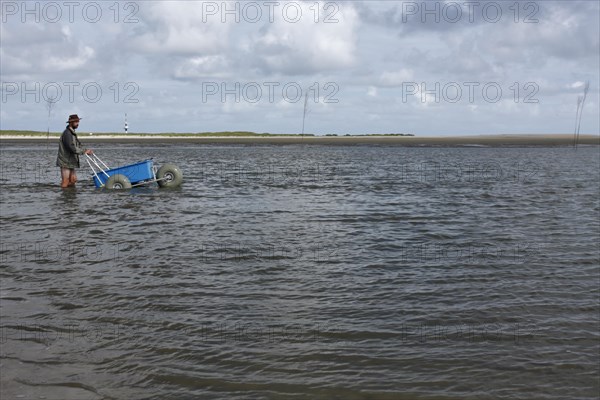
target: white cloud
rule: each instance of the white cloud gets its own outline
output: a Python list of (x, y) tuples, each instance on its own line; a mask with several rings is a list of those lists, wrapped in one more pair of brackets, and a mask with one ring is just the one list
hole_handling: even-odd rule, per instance
[(176, 64), (173, 77), (180, 79), (190, 79), (206, 77), (221, 78), (225, 78), (229, 76), (228, 72), (230, 69), (227, 60), (224, 55), (210, 55), (206, 56), (200, 56), (188, 58)]
[[(257, 36), (253, 36), (250, 43), (246, 46), (252, 56), (257, 57), (258, 66), (270, 73), (295, 74), (305, 74), (344, 69), (353, 66), (356, 61), (355, 54), (357, 43), (356, 30), (359, 22), (357, 13), (352, 4), (346, 3), (341, 5), (334, 17), (339, 21), (335, 23), (315, 22), (313, 11), (309, 8), (314, 6), (313, 2), (297, 3), (302, 9), (302, 18), (296, 23), (289, 22), (282, 18), (276, 18)], [(323, 8), (324, 2), (319, 2), (319, 6)]]
[(145, 27), (145, 32), (133, 36), (129, 46), (133, 51), (155, 53), (166, 55), (180, 55), (197, 56), (209, 54), (219, 54), (228, 48), (228, 35), (230, 28), (230, 23), (222, 23), (219, 18), (206, 18), (203, 13), (204, 7), (201, 1), (186, 2), (182, 1), (167, 1), (163, 2), (150, 2), (142, 7)]
[(88, 64), (95, 56), (95, 51), (92, 47), (80, 45), (77, 50), (77, 54), (73, 54), (69, 57), (59, 56), (49, 56), (45, 62), (45, 67), (47, 70), (60, 71), (67, 71), (79, 69)]
[(67, 25), (63, 25), (61, 28), (61, 32), (67, 40), (70, 40), (72, 36), (72, 33), (70, 27)]

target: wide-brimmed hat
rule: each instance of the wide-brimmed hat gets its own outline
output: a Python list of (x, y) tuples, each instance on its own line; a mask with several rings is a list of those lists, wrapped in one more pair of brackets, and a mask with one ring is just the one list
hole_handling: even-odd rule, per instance
[(72, 114), (74, 115), (70, 115), (68, 120), (67, 123), (69, 123), (74, 121), (78, 121), (82, 118), (79, 118), (77, 114)]

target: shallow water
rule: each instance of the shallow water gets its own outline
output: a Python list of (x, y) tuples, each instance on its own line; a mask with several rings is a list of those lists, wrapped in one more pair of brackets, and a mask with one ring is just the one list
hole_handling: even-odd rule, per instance
[(81, 169), (76, 190), (60, 190), (54, 150), (35, 144), (1, 145), (1, 338), (2, 398), (93, 399), (240, 399), (285, 398), (340, 399), (490, 399), (495, 398), (596, 399), (599, 391), (599, 148), (405, 148), (393, 146), (347, 146), (131, 145), (97, 144), (95, 152), (113, 166), (153, 157), (158, 165), (169, 162), (179, 165), (185, 176), (181, 189), (162, 190), (152, 187), (116, 192), (94, 189), (87, 169)]

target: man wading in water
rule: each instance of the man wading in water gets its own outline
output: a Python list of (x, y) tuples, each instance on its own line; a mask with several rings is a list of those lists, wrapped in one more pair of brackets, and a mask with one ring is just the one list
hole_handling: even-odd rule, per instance
[(75, 186), (77, 180), (75, 168), (80, 168), (79, 155), (86, 154), (93, 154), (92, 149), (84, 149), (74, 130), (78, 128), (80, 119), (77, 114), (69, 115), (68, 125), (62, 134), (59, 141), (59, 148), (57, 160), (57, 166), (61, 168), (61, 187), (66, 188), (71, 186)]

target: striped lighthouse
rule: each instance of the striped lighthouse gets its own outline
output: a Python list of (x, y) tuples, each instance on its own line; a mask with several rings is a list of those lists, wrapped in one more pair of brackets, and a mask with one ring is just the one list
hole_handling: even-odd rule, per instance
[(124, 129), (126, 135), (128, 132), (127, 114), (125, 112), (125, 120)]

